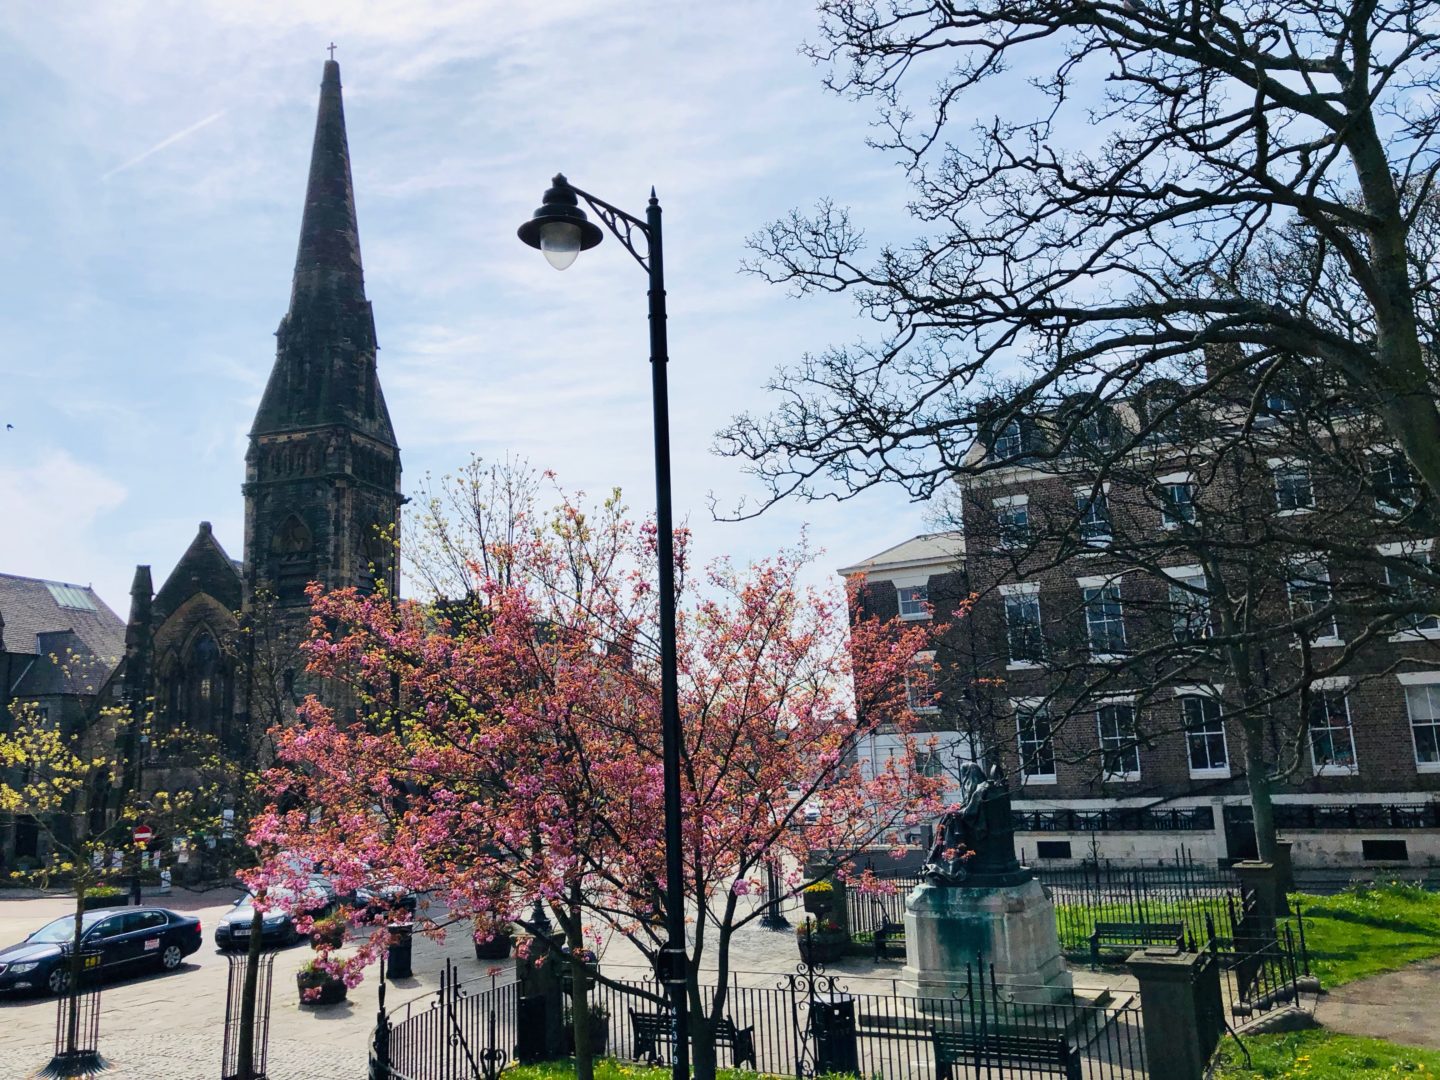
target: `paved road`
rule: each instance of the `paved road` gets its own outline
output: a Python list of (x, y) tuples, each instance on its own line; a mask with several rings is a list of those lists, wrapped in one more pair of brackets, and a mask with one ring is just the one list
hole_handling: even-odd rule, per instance
[[(173, 974), (143, 973), (103, 984), (100, 1048), (116, 1068), (104, 1075), (122, 1080), (214, 1080), (219, 1076), (228, 963), (211, 945), (213, 926), (237, 893), (233, 889), (202, 894), (178, 893), (153, 901), (201, 918), (207, 943)], [(376, 1015), (376, 981), (373, 974), (342, 1004), (323, 1008), (299, 1007), (294, 974), (311, 954), (302, 946), (281, 951), (275, 960), (270, 1048), (271, 1076), (275, 1080), (355, 1080), (365, 1075), (367, 1046)], [(0, 997), (0, 1080), (21, 1080), (44, 1066), (52, 1054), (57, 1004), (51, 997)], [(419, 976), (388, 987), (390, 1004), (434, 991), (446, 955), (454, 958), (466, 978), (477, 978), (494, 963), (475, 962), (464, 934), (452, 934), (443, 945), (420, 938), (415, 945), (414, 967)], [(0, 942), (11, 944), (51, 919), (73, 911), (73, 899), (0, 900)], [(499, 963), (509, 972), (510, 961)]]

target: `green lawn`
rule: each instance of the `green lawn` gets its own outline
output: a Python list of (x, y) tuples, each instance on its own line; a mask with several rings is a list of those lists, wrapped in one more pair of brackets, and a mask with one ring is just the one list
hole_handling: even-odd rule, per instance
[(1361, 1080), (1407, 1074), (1440, 1076), (1440, 1052), (1412, 1048), (1378, 1040), (1339, 1035), (1319, 1029), (1294, 1033), (1251, 1037), (1244, 1040), (1253, 1064), (1246, 1068), (1243, 1056), (1228, 1038), (1222, 1046), (1215, 1080), (1243, 1080), (1304, 1078), (1308, 1080)]
[(1332, 896), (1296, 895), (1304, 917), (1305, 935), (1311, 971), (1326, 989), (1375, 974), (1396, 970), (1415, 961), (1440, 955), (1440, 894), (1400, 883), (1368, 888), (1360, 887)]
[[(1056, 920), (1062, 950), (1075, 956), (1089, 957), (1089, 940), (1095, 922), (1181, 923), (1188, 935), (1203, 944), (1206, 926), (1205, 916), (1210, 915), (1217, 934), (1223, 937), (1230, 933), (1228, 908), (1225, 896), (1130, 903), (1120, 902), (1095, 906), (1056, 903)], [(1108, 954), (1110, 960), (1123, 959), (1124, 949), (1118, 955), (1111, 949)]]
[[(1374, 974), (1395, 970), (1421, 959), (1440, 955), (1440, 893), (1405, 884), (1396, 883), (1373, 887), (1358, 887), (1333, 896), (1298, 894), (1292, 898), (1302, 908), (1311, 972), (1328, 988)], [(1142, 911), (1124, 903), (1093, 908), (1060, 904), (1055, 907), (1061, 946), (1073, 960), (1088, 957), (1088, 937), (1095, 921), (1181, 922), (1194, 938), (1202, 938), (1207, 913), (1221, 937), (1229, 934), (1229, 915), (1224, 897), (1149, 903)], [(1123, 963), (1124, 949), (1106, 952), (1107, 962)], [(1290, 924), (1299, 934), (1295, 919)]]

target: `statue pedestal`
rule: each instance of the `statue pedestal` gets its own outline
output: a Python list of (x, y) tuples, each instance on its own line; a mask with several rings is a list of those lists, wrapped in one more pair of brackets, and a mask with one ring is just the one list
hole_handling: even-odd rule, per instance
[(907, 896), (905, 917), (907, 962), (900, 977), (903, 988), (914, 996), (948, 998), (967, 986), (966, 965), (974, 967), (978, 956), (985, 967), (985, 977), (993, 964), (996, 986), (1020, 1004), (1044, 1004), (1067, 1000), (1072, 996), (1071, 976), (1062, 963), (1053, 905), (1039, 882), (1033, 878), (1019, 883), (984, 886), (920, 884)]

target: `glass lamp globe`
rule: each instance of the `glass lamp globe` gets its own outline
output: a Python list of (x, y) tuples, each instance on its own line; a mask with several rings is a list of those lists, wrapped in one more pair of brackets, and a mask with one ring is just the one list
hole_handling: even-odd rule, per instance
[(555, 269), (563, 271), (575, 261), (581, 249), (582, 236), (580, 225), (570, 221), (548, 221), (540, 227), (540, 248), (546, 259)]

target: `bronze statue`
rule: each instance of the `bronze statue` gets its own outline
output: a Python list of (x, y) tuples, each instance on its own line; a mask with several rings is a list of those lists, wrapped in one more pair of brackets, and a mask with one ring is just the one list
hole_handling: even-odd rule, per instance
[(982, 886), (1011, 883), (1023, 875), (1014, 851), (1014, 826), (1011, 812), (1009, 787), (998, 765), (994, 765), (988, 774), (978, 763), (966, 762), (959, 770), (959, 807), (947, 810), (938, 823), (936, 838), (921, 872), (932, 884)]

